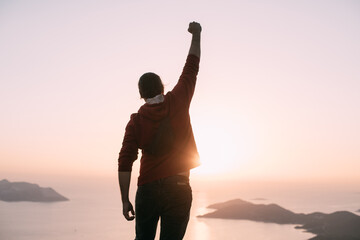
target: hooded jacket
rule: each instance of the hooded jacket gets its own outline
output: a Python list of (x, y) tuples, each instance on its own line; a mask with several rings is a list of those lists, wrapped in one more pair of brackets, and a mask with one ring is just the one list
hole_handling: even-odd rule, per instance
[[(142, 154), (140, 162), (140, 172), (138, 180), (138, 185), (142, 185), (162, 178), (175, 175), (182, 172), (187, 171), (200, 165), (198, 153), (190, 121), (189, 109), (191, 100), (194, 93), (199, 66), (200, 59), (194, 55), (188, 55), (183, 71), (175, 87), (164, 96), (164, 102), (153, 104), (146, 103), (140, 107), (137, 113), (132, 114), (126, 127), (123, 141), (118, 160), (118, 171), (131, 171), (133, 163), (138, 158), (138, 149), (142, 149)], [(154, 137), (160, 125), (166, 117), (169, 119), (169, 123), (172, 130), (173, 142), (170, 149), (160, 156), (152, 154), (145, 150), (154, 139)]]

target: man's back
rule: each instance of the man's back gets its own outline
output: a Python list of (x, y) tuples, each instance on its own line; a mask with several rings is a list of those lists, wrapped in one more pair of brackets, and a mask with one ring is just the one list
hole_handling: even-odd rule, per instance
[[(199, 58), (194, 55), (189, 55), (186, 62), (183, 72), (177, 84), (172, 91), (168, 92), (164, 97), (162, 102), (154, 104), (145, 103), (136, 114), (132, 114), (131, 118), (127, 126), (122, 149), (119, 156), (119, 170), (130, 170), (122, 167), (124, 163), (128, 167), (135, 159), (138, 148), (142, 149), (142, 153), (138, 186), (152, 181), (186, 171), (199, 165), (199, 158), (190, 121), (189, 108), (195, 86), (199, 63)], [(152, 143), (159, 127), (162, 121), (168, 117), (174, 137), (174, 142), (172, 148), (166, 154), (159, 156), (150, 153), (146, 150), (148, 145)]]

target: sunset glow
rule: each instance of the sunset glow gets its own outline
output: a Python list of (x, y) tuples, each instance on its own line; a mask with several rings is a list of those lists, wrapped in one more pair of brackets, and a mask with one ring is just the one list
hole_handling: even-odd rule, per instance
[[(136, 230), (142, 221), (145, 228), (158, 225), (155, 240), (171, 225), (171, 232), (185, 233), (183, 240), (247, 239), (254, 240), (359, 239), (360, 201), (360, 0), (305, 0), (299, 1), (269, 0), (224, 0), (220, 1), (192, 0), (173, 1), (163, 0), (63, 0), (59, 1), (37, 0), (1, 0), (0, 8), (0, 238), (10, 240), (60, 240), (143, 239)], [(201, 42), (201, 55), (195, 90), (189, 109), (191, 125), (200, 157), (200, 166), (190, 163), (188, 157), (197, 156), (193, 140), (186, 145), (184, 141), (192, 137), (188, 122), (183, 111), (170, 121), (177, 131), (173, 131), (155, 146), (169, 144), (170, 151), (160, 157), (144, 159), (139, 180), (141, 150), (129, 173), (139, 140), (124, 144), (118, 172), (118, 159), (127, 123), (144, 103), (139, 94), (138, 81), (145, 72), (153, 72), (159, 75), (167, 93), (177, 84), (189, 51), (198, 57)], [(197, 57), (193, 57), (190, 69), (197, 69)], [(177, 104), (169, 103), (170, 110), (177, 113)], [(178, 94), (176, 99), (184, 99), (186, 94)], [(194, 165), (189, 178), (186, 170)], [(146, 149), (149, 134), (142, 145)]]
[(207, 121), (205, 120), (198, 124), (195, 121), (193, 124), (199, 152), (202, 162), (202, 166), (194, 171), (196, 173), (209, 175), (213, 174), (218, 175), (223, 175), (234, 174), (236, 170), (247, 165), (255, 153), (256, 142), (252, 141), (251, 136), (246, 130), (239, 127), (234, 127), (236, 123), (232, 123), (221, 125), (217, 124), (222, 121), (220, 119)]
[(67, 2), (21, 1), (0, 3), (0, 37), (1, 125), (1, 154), (0, 167), (2, 175), (17, 179), (23, 176), (60, 175), (93, 175), (112, 176), (116, 171), (117, 157), (129, 115), (143, 104), (137, 89), (137, 81), (142, 72), (153, 71), (160, 75), (169, 91), (175, 85), (185, 61), (190, 39), (186, 27), (189, 21), (198, 20), (203, 26), (202, 56), (197, 86), (190, 110), (194, 132), (203, 165), (193, 171), (194, 176), (223, 176), (239, 178), (355, 179), (359, 180), (360, 156), (360, 94), (359, 4), (355, 1), (308, 1), (295, 3), (238, 1), (214, 2), (201, 1), (172, 3), (164, 1), (143, 2), (139, 1), (97, 4), (84, 1)]

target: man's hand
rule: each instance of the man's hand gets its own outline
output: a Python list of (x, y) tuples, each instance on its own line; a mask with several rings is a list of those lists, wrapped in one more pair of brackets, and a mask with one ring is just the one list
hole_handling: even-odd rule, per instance
[(188, 33), (189, 31), (192, 35), (192, 39), (191, 44), (189, 51), (189, 55), (191, 54), (196, 56), (200, 58), (200, 54), (201, 50), (200, 47), (200, 43), (201, 33), (202, 29), (200, 24), (196, 22), (191, 22), (192, 23), (189, 23)]
[[(130, 221), (134, 220), (135, 216), (135, 212), (134, 212), (132, 204), (131, 205), (130, 201), (126, 201), (124, 202), (123, 203), (123, 214), (125, 218), (129, 221)], [(128, 214), (131, 213), (132, 215)]]
[(188, 33), (189, 31), (191, 34), (195, 34), (200, 33), (202, 29), (200, 24), (196, 22), (193, 22), (189, 23)]

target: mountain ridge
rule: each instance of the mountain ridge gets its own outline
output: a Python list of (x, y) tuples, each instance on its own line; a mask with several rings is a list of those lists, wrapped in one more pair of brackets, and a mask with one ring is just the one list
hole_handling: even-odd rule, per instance
[(0, 200), (8, 202), (26, 201), (37, 202), (49, 202), (64, 201), (68, 201), (69, 199), (63, 196), (56, 192), (53, 188), (47, 187), (41, 187), (37, 184), (25, 182), (11, 182), (5, 179), (0, 181)]
[(347, 211), (340, 211), (328, 214), (317, 212), (308, 214), (300, 213), (295, 213), (276, 204), (256, 204), (240, 199), (234, 199), (229, 201), (220, 203), (216, 203), (208, 206), (208, 208), (216, 209), (215, 211), (207, 214), (196, 216), (202, 218), (240, 219), (256, 221), (268, 223), (285, 224), (297, 224), (296, 229), (302, 229), (317, 235), (310, 240), (351, 240), (360, 239), (360, 216)]

